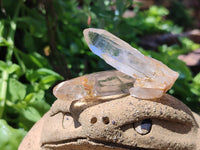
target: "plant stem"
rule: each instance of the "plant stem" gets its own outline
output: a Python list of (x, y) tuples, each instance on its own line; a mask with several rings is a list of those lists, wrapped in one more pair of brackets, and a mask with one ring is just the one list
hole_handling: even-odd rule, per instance
[(14, 36), (16, 28), (16, 26), (15, 22), (11, 21), (10, 20), (10, 25), (11, 29), (10, 29), (8, 38), (7, 39), (8, 43), (10, 44), (7, 50), (8, 50), (7, 56), (6, 57), (6, 61), (9, 62), (11, 61), (13, 52), (14, 44)]
[(0, 95), (0, 120), (2, 118), (4, 110), (6, 99), (7, 90), (7, 86), (8, 82), (7, 83), (9, 75), (7, 71), (3, 71), (2, 74), (2, 83)]
[[(7, 40), (9, 44), (9, 46), (7, 47), (7, 51), (6, 60), (7, 64), (13, 63), (12, 62), (12, 57), (14, 50), (14, 39), (16, 28), (16, 24), (15, 20), (18, 16), (21, 4), (21, 2), (20, 2), (17, 7), (15, 11), (14, 17), (13, 18), (10, 22), (10, 32), (9, 30)], [(3, 115), (5, 107), (6, 101), (7, 90), (9, 74), (5, 69), (2, 73), (2, 84), (0, 88), (0, 120), (3, 116)]]
[(46, 12), (46, 15), (45, 15), (48, 32), (49, 39), (49, 43), (51, 50), (50, 57), (49, 55), (50, 62), (54, 70), (60, 74), (66, 79), (70, 79), (71, 75), (70, 70), (67, 68), (68, 64), (66, 60), (62, 54), (57, 50), (56, 38), (57, 24), (57, 18), (58, 18), (56, 13), (54, 9), (53, 1), (51, 0), (44, 0), (44, 4)]
[(24, 71), (25, 73), (26, 67), (24, 63), (21, 59), (19, 55), (19, 50), (16, 48), (14, 48), (14, 54), (19, 64), (22, 69), (23, 73)]

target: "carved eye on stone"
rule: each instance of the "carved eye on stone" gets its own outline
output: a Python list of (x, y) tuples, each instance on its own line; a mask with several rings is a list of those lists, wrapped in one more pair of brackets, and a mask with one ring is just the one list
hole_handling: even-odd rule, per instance
[(137, 132), (138, 133), (142, 135), (148, 134), (151, 130), (152, 125), (152, 121), (149, 119), (144, 119), (146, 120), (139, 121), (135, 123), (134, 124), (133, 126), (134, 128)]

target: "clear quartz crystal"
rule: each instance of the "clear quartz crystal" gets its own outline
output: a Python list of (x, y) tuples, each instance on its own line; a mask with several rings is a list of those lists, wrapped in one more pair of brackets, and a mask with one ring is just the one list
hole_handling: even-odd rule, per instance
[(88, 102), (91, 101), (103, 100), (104, 99), (109, 98), (109, 96), (121, 96), (125, 95), (129, 93), (129, 89), (132, 87), (134, 80), (133, 78), (122, 73), (118, 71), (103, 71), (105, 72), (100, 72), (82, 76), (74, 79), (62, 82), (56, 86), (53, 90), (54, 95), (59, 99), (64, 100), (68, 100), (72, 101), (79, 100)]
[(132, 86), (129, 90), (131, 95), (137, 98), (146, 99), (153, 99), (160, 98), (164, 94), (171, 88), (175, 81), (178, 77), (178, 73), (172, 70), (162, 63), (152, 58), (147, 57), (142, 54), (136, 49), (132, 47), (127, 43), (110, 33), (102, 29), (89, 28), (84, 30), (84, 36), (87, 43), (92, 52), (97, 55), (103, 59), (109, 64), (121, 72), (130, 76), (135, 79), (135, 81)]

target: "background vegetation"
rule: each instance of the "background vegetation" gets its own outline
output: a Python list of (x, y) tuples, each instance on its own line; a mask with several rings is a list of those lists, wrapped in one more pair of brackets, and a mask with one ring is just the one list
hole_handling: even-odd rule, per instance
[[(52, 94), (52, 87), (56, 81), (60, 81), (64, 79), (68, 79), (85, 74), (98, 71), (112, 69), (110, 66), (93, 54), (91, 52), (84, 41), (82, 31), (87, 27), (103, 28), (111, 32), (138, 49), (144, 54), (155, 58), (161, 61), (180, 74), (179, 78), (169, 93), (180, 99), (190, 107), (193, 111), (200, 112), (200, 73), (196, 74), (192, 73), (185, 63), (176, 58), (181, 54), (187, 53), (200, 47), (199, 45), (184, 37), (178, 38), (178, 42), (171, 45), (160, 45), (155, 50), (145, 48), (141, 46), (141, 40), (144, 35), (171, 33), (176, 34), (180, 33), (193, 26), (191, 17), (179, 0), (169, 10), (164, 7), (153, 5), (144, 10), (140, 9), (142, 5), (131, 0), (99, 0), (95, 1), (87, 0), (82, 1), (80, 0), (20, 0), (1, 0), (0, 4), (0, 80), (0, 147), (4, 150), (16, 150), (20, 142), (27, 132), (38, 119), (48, 110), (55, 99)], [(135, 17), (127, 18), (123, 16), (128, 9)], [(178, 17), (178, 13), (185, 14)]]

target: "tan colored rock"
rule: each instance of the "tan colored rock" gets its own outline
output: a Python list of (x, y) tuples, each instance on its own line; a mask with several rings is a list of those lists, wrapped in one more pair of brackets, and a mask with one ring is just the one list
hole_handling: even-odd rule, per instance
[[(140, 100), (130, 96), (126, 96), (91, 106), (85, 109), (77, 115), (73, 115), (73, 106), (72, 102), (64, 100), (57, 100), (52, 106), (49, 112), (46, 113), (41, 120), (36, 123), (24, 139), (19, 147), (19, 150), (81, 150), (106, 150), (115, 149), (119, 150), (124, 149), (138, 149), (142, 148), (147, 149), (177, 149), (200, 150), (200, 117), (194, 113), (185, 105), (182, 102), (171, 96), (166, 94), (160, 100)], [(141, 120), (149, 119), (152, 123), (147, 123), (147, 128), (150, 127), (149, 132), (145, 134), (141, 134), (136, 126), (141, 123)], [(145, 129), (144, 125), (138, 125)]]
[(200, 66), (200, 49), (196, 49), (198, 50), (195, 50), (187, 54), (181, 55), (177, 58), (183, 61), (188, 65), (186, 66), (197, 66), (195, 67)]

